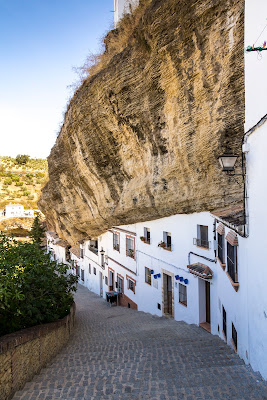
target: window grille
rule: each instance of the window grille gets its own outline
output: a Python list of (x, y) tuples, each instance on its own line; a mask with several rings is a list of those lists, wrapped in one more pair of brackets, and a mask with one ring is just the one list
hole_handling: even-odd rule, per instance
[(149, 284), (150, 286), (151, 284), (151, 273), (149, 268), (145, 267), (145, 282)]
[(218, 257), (222, 264), (224, 264), (225, 260), (224, 255), (224, 235), (222, 235), (218, 233)]
[(113, 233), (113, 246), (114, 250), (118, 251), (120, 250), (119, 245), (119, 234), (117, 233)]
[(135, 292), (135, 290), (134, 286), (135, 286), (134, 282), (130, 279), (128, 279), (128, 289), (134, 292)]
[(228, 241), (227, 243), (227, 271), (233, 281), (234, 282), (238, 282), (237, 265), (237, 251), (236, 246), (232, 246)]
[(133, 254), (135, 253), (134, 246), (134, 239), (129, 237), (126, 237), (126, 255), (129, 257), (134, 258), (135, 255)]
[(233, 323), (232, 324), (232, 338), (234, 345), (237, 351), (237, 332)]
[(179, 303), (183, 304), (183, 305), (187, 306), (187, 287), (184, 285), (179, 283)]
[(123, 294), (123, 277), (122, 279), (119, 275), (118, 277), (118, 293)]

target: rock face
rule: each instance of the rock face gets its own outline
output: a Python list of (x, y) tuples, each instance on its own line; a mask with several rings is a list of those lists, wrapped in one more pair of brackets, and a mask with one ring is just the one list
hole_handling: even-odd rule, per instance
[[(39, 206), (46, 215), (49, 227), (71, 243), (84, 237), (94, 237), (114, 225), (138, 222), (176, 214), (211, 210), (238, 202), (242, 199), (242, 191), (239, 185), (221, 171), (217, 157), (228, 148), (234, 153), (241, 154), (241, 145), (244, 129), (244, 0), (152, 0), (147, 6), (127, 44), (97, 73), (85, 81), (72, 98), (65, 116), (64, 124), (48, 159), (49, 169), (49, 181), (43, 190)], [(112, 31), (106, 39), (106, 53), (112, 45)]]

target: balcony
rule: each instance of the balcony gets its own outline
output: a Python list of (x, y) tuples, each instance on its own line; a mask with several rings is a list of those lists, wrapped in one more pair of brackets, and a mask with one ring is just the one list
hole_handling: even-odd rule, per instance
[(193, 239), (193, 244), (197, 246), (197, 247), (201, 247), (206, 249), (210, 249), (210, 243), (212, 242), (208, 241), (202, 239), (196, 238)]
[(93, 246), (88, 246), (89, 251), (90, 251), (97, 255), (98, 253), (98, 248), (97, 248)]

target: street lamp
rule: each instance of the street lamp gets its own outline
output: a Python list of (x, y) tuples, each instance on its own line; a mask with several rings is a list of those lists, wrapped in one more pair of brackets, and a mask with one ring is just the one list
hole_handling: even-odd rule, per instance
[(226, 151), (224, 154), (218, 157), (220, 165), (221, 165), (223, 171), (234, 171), (236, 161), (238, 157), (237, 155), (234, 155), (230, 153), (226, 153)]

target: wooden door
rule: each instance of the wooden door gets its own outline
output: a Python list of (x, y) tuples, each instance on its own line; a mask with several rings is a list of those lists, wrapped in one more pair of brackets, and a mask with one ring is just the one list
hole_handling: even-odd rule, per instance
[(206, 322), (209, 323), (210, 323), (210, 282), (205, 281), (205, 286), (206, 302)]
[(172, 280), (171, 276), (167, 275), (168, 274), (163, 274), (163, 286), (164, 306), (164, 313), (167, 314), (172, 315)]

